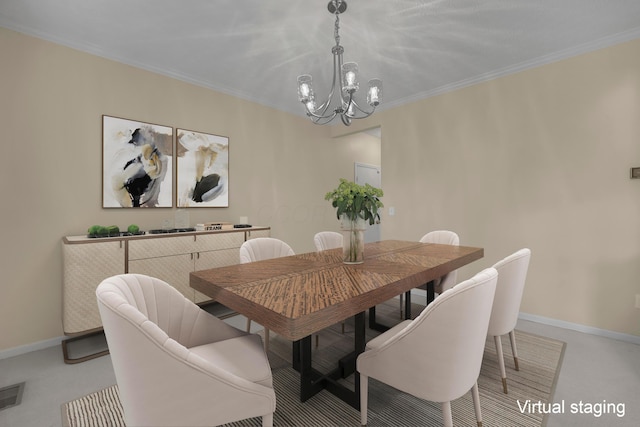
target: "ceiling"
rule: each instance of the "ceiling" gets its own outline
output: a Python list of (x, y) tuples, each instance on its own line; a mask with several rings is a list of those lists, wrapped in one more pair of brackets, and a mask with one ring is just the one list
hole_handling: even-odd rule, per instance
[[(264, 0), (0, 0), (0, 26), (202, 86), (302, 116), (302, 106), (297, 102), (296, 81), (299, 74), (312, 74), (318, 99), (327, 93), (331, 78), (331, 48), (334, 44), (334, 17), (327, 10), (328, 0), (273, 1)], [(362, 81), (376, 77), (383, 79), (384, 95), (382, 110), (465, 86), (640, 37), (640, 0), (348, 0), (348, 9), (340, 18), (340, 33), (345, 62), (358, 61)]]

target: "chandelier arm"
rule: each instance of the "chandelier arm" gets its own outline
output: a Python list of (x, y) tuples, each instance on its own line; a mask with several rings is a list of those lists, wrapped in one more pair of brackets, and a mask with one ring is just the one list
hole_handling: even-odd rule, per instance
[[(349, 98), (347, 102), (343, 97), (344, 107), (344, 112), (341, 114), (351, 119), (359, 119), (369, 117), (376, 110), (374, 106), (372, 111), (367, 111), (361, 108), (354, 98), (353, 95), (354, 91), (349, 91)], [(352, 115), (346, 114), (352, 106), (358, 111), (365, 116), (357, 116), (356, 112)], [(344, 119), (343, 122), (344, 124)]]
[[(324, 114), (326, 110), (330, 105), (333, 100), (334, 95), (336, 91), (336, 85), (339, 79), (340, 86), (337, 91), (341, 91), (341, 84), (342, 86), (340, 68), (342, 64), (342, 47), (338, 44), (332, 49), (333, 57), (333, 71), (332, 84), (330, 92), (327, 99), (326, 103), (322, 104), (320, 109), (324, 108), (321, 114)], [(339, 37), (337, 35), (336, 42), (338, 43)], [(338, 19), (338, 15), (336, 13), (336, 19)], [(337, 26), (336, 29), (337, 32)]]
[(362, 113), (366, 115), (360, 116), (350, 116), (351, 119), (362, 119), (366, 118), (370, 116), (375, 112), (375, 108), (370, 112), (365, 112), (361, 110), (359, 111), (364, 112)]
[[(305, 107), (307, 114), (310, 118), (322, 119), (329, 118), (329, 121), (333, 120), (338, 113), (339, 112), (335, 110), (328, 114), (326, 114), (327, 110), (331, 104), (333, 100), (334, 94), (335, 92), (333, 86), (326, 101), (313, 111), (310, 110), (306, 104)], [(317, 124), (317, 119), (313, 121)]]
[(364, 114), (367, 114), (367, 116), (372, 115), (376, 108), (375, 106), (370, 107), (373, 109), (370, 111), (365, 110), (359, 106), (355, 99), (352, 102), (352, 103), (357, 110)]
[[(370, 111), (363, 110), (358, 104), (354, 98), (352, 93), (350, 93), (349, 101), (346, 106), (344, 111), (341, 115), (346, 117), (350, 119), (362, 119), (366, 118), (370, 116), (375, 112), (376, 108), (375, 106), (372, 106), (372, 110)], [(347, 112), (352, 105), (357, 111), (363, 114), (359, 116), (354, 111), (354, 115), (348, 115)], [(345, 121), (343, 118), (343, 123), (348, 126), (352, 122), (349, 119), (349, 124), (345, 123)]]
[(343, 93), (341, 96), (342, 106), (344, 111), (343, 114), (347, 114), (351, 106), (355, 101), (353, 98), (353, 95), (354, 91), (349, 91), (348, 94), (348, 99)]
[(323, 125), (328, 123), (332, 121), (338, 114), (339, 113), (333, 112), (334, 113), (330, 115), (325, 117), (320, 117), (316, 118), (310, 117), (313, 123), (316, 124)]
[(343, 78), (341, 70), (343, 65), (343, 55), (344, 49), (341, 45), (337, 45), (332, 52), (334, 52), (333, 65), (333, 76), (332, 93), (335, 89), (337, 84), (339, 85), (338, 90), (341, 93), (340, 98), (343, 99), (342, 91), (342, 87), (344, 86)]
[(320, 118), (330, 117), (334, 118), (336, 115), (335, 111), (333, 114), (325, 115), (327, 110), (333, 101), (334, 95), (336, 91), (336, 86), (337, 78), (340, 74), (338, 70), (341, 65), (341, 60), (342, 56), (340, 50), (341, 50), (341, 46), (338, 46), (340, 49), (333, 49), (333, 71), (332, 86), (327, 98), (328, 99), (315, 109), (320, 112), (318, 113), (311, 112), (307, 107), (307, 112), (315, 117)]
[[(311, 114), (317, 117), (324, 117), (327, 110), (331, 104), (331, 102), (334, 96), (334, 90), (333, 87), (331, 91), (329, 94), (327, 99), (324, 103), (317, 107), (316, 111), (320, 111), (319, 115), (312, 112), (311, 113)], [(310, 112), (308, 108), (306, 109)]]
[(337, 111), (334, 111), (329, 114), (325, 115), (324, 112), (322, 114), (318, 114), (312, 111), (310, 111), (307, 107), (306, 112), (307, 110), (307, 114), (313, 121), (314, 117), (316, 119), (323, 119), (330, 118), (331, 121), (338, 113)]

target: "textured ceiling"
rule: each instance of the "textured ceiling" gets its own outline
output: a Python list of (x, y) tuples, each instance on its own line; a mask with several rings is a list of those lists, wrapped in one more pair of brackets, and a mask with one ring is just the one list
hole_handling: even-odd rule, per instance
[[(326, 10), (328, 0), (297, 0), (285, 2), (266, 0), (0, 0), (0, 26), (32, 35), (94, 54), (186, 81), (296, 114), (302, 114), (296, 92), (297, 75), (308, 73), (313, 75), (318, 97), (328, 92), (331, 75), (334, 17)], [(384, 109), (478, 82), (640, 37), (640, 0), (348, 0), (348, 9), (341, 17), (341, 43), (345, 49), (345, 61), (358, 61), (362, 81), (377, 77), (384, 81)]]

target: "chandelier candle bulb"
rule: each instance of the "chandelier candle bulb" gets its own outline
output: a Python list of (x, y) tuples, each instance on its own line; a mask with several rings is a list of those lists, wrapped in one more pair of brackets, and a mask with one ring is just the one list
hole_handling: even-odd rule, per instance
[(302, 75), (298, 77), (298, 91), (299, 101), (306, 104), (312, 101), (314, 97), (313, 93), (312, 84), (312, 75)]
[(359, 86), (357, 81), (357, 77), (358, 69), (357, 63), (353, 62), (348, 62), (350, 63), (345, 63), (342, 67), (343, 76), (343, 80), (344, 84), (343, 89), (344, 92), (354, 92), (358, 90)]
[(346, 113), (349, 117), (353, 117), (355, 113), (354, 111), (354, 107), (353, 103), (350, 103), (348, 108), (346, 112)]
[(316, 110), (316, 106), (315, 101), (312, 100), (306, 103), (306, 108), (312, 113)]
[(379, 105), (382, 99), (382, 81), (379, 79), (373, 79), (369, 81), (369, 89), (368, 93), (367, 102), (370, 106), (375, 107)]

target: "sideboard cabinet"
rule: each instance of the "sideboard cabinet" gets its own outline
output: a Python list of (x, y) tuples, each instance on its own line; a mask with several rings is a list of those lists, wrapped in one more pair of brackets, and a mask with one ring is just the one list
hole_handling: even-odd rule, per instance
[(231, 265), (239, 263), (239, 249), (244, 241), (258, 237), (270, 237), (270, 227), (253, 227), (241, 229), (162, 234), (106, 238), (89, 238), (85, 236), (70, 236), (63, 238), (63, 328), (66, 335), (80, 335), (94, 332), (102, 327), (95, 296), (95, 291), (99, 283), (106, 278), (114, 275), (126, 273), (140, 273), (159, 278), (172, 285), (186, 297), (196, 303), (209, 303), (209, 298), (189, 287), (189, 272)]

